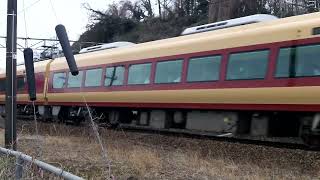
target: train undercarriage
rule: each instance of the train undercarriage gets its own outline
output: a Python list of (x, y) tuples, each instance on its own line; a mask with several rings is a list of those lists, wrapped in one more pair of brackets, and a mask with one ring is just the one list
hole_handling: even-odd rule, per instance
[[(223, 111), (204, 110), (158, 109), (139, 109), (117, 108), (91, 107), (89, 108), (95, 122), (102, 126), (113, 127), (136, 128), (147, 130), (161, 130), (202, 134), (207, 134), (216, 136), (231, 137), (242, 137), (258, 139), (281, 137), (295, 138), (300, 139), (304, 143), (311, 147), (320, 147), (320, 113), (304, 112), (279, 112), (257, 111)], [(75, 106), (36, 106), (36, 113), (39, 119), (43, 121), (51, 121), (77, 125), (84, 124), (88, 119), (88, 108)], [(18, 105), (18, 116), (33, 116), (33, 109), (32, 105)], [(4, 106), (1, 106), (0, 110), (4, 115)]]

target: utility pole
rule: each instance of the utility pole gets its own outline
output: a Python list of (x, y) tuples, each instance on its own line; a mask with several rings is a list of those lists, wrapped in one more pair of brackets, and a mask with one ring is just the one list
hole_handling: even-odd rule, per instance
[(17, 47), (16, 43), (17, 41), (17, 0), (8, 0), (7, 8), (7, 28), (6, 51), (6, 110), (5, 133), (5, 145), (7, 149), (11, 149), (16, 150), (16, 92), (16, 69), (17, 57), (16, 53)]

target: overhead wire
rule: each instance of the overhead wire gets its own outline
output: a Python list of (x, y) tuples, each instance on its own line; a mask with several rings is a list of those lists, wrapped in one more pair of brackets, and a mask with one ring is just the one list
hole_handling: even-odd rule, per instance
[[(28, 6), (23, 8), (22, 10), (18, 11), (17, 15), (22, 14), (20, 13), (24, 12), (30, 8), (34, 6), (42, 0), (38, 0)], [(6, 21), (4, 20), (2, 21), (0, 21), (0, 25)]]
[[(23, 17), (24, 16), (25, 29), (26, 37), (28, 37), (27, 26), (26, 20), (26, 16), (25, 12), (29, 9), (31, 8), (40, 2), (42, 0), (38, 0), (34, 2), (28, 6), (26, 8), (25, 4), (25, 0), (23, 0), (23, 9), (17, 12), (17, 16), (18, 15), (22, 13), (24, 13)], [(4, 20), (2, 21), (0, 21), (0, 26), (6, 21)], [(27, 47), (28, 46), (28, 42), (26, 40), (25, 44), (26, 42), (25, 46)], [(1, 46), (2, 48), (2, 45)]]
[(19, 14), (27, 10), (35, 5), (41, 1), (42, 0), (38, 0), (36, 1), (28, 6), (28, 7), (23, 8), (21, 11), (18, 11), (18, 15)]
[[(50, 1), (50, 5), (53, 13), (55, 17), (57, 25), (58, 24), (61, 24), (59, 23), (60, 21), (57, 14), (53, 4), (52, 0), (48, 0)], [(58, 44), (54, 44), (52, 47), (54, 48), (59, 46), (57, 45), (60, 43), (56, 43)], [(56, 40), (58, 40), (57, 35), (56, 38), (55, 36)], [(51, 53), (53, 53), (53, 48), (52, 51)]]
[[(25, 35), (27, 39), (28, 37), (27, 22), (26, 17), (26, 11), (23, 11), (24, 22), (25, 30)], [(28, 41), (26, 38), (25, 43), (25, 47), (28, 47)], [(25, 0), (23, 0), (23, 9), (25, 9)]]
[(59, 20), (56, 12), (54, 6), (52, 2), (52, 0), (48, 0), (50, 1), (51, 8), (56, 19), (57, 24), (59, 24), (60, 21)]
[[(23, 0), (23, 9), (17, 12), (17, 16), (18, 15), (22, 13), (23, 13), (24, 22), (25, 30), (26, 38), (28, 37), (28, 30), (27, 26), (26, 13), (27, 10), (32, 7), (39, 3), (42, 0), (38, 0), (34, 2), (28, 6), (26, 8), (25, 4), (25, 0)], [(28, 47), (28, 43), (27, 39), (25, 39), (25, 47)], [(2, 23), (0, 20), (0, 25), (6, 21), (2, 21)]]

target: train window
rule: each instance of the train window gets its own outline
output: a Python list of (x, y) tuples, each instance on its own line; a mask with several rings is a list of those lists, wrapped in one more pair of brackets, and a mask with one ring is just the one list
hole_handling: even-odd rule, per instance
[(124, 66), (118, 66), (116, 67), (110, 67), (106, 68), (105, 87), (106, 86), (114, 86), (123, 85), (124, 80), (124, 76), (125, 68)]
[(148, 63), (144, 64), (140, 64), (132, 65), (129, 67), (129, 71), (128, 84), (149, 84), (150, 82), (151, 67), (151, 63)]
[(235, 53), (230, 55), (228, 64), (227, 73), (227, 80), (236, 80), (257, 79), (263, 79), (266, 75), (268, 64), (269, 51), (268, 50), (264, 50), (262, 51), (247, 52), (241, 53)]
[(170, 61), (158, 62), (156, 66), (156, 72), (155, 79), (155, 83), (177, 83), (181, 81), (181, 77), (183, 60), (176, 60), (174, 61)]
[(188, 68), (187, 81), (190, 82), (210, 81), (215, 81), (219, 79), (220, 69), (221, 60), (221, 56), (210, 56), (206, 57), (192, 58), (189, 61)]
[(25, 88), (25, 84), (24, 77), (18, 77), (17, 80), (17, 91), (23, 91)]
[(79, 74), (75, 76), (72, 75), (70, 71), (68, 77), (68, 83), (67, 87), (70, 88), (77, 88), (81, 87), (83, 75), (83, 71), (79, 71)]
[(313, 28), (312, 33), (314, 35), (319, 35), (320, 33), (320, 27), (315, 27), (317, 28)]
[(316, 76), (320, 76), (320, 62), (318, 58), (320, 49), (320, 45), (309, 45), (305, 46), (301, 46), (288, 48), (281, 48), (279, 54), (277, 62), (276, 74), (274, 75), (277, 77), (301, 77)]
[(289, 64), (295, 62), (291, 60), (295, 59), (295, 54), (296, 48), (283, 48), (281, 49), (280, 49), (277, 62), (276, 77), (294, 77), (295, 75), (295, 69), (293, 65), (294, 64)]
[(66, 73), (54, 73), (53, 78), (53, 88), (64, 88), (66, 81)]
[(85, 86), (88, 87), (94, 87), (101, 86), (102, 70), (100, 67), (99, 69), (95, 69), (87, 70), (86, 73)]
[(5, 92), (6, 90), (6, 80), (5, 79), (1, 79), (0, 82), (0, 92)]

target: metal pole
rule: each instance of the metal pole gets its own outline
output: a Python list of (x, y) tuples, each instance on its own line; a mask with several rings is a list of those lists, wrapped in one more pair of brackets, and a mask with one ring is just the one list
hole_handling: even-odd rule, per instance
[(15, 179), (17, 180), (21, 180), (23, 177), (23, 172), (24, 160), (19, 156), (20, 157), (16, 157), (16, 161), (15, 174)]
[(16, 52), (17, 48), (16, 44), (17, 38), (17, 0), (8, 0), (7, 19), (7, 24), (6, 55), (6, 112), (5, 135), (5, 146), (10, 149), (16, 150), (16, 57), (17, 59)]

